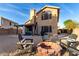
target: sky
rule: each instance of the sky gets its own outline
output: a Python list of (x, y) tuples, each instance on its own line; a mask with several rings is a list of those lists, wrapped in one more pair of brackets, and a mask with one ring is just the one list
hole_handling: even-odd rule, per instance
[(29, 20), (29, 15), (30, 17), (29, 13), (30, 15), (30, 9), (34, 9), (38, 12), (41, 8), (45, 6), (45, 5), (54, 6), (60, 7), (60, 12), (58, 26), (62, 28), (64, 25), (63, 26), (64, 21), (68, 19), (72, 19), (74, 21), (79, 22), (79, 3), (0, 3), (0, 16), (4, 17), (11, 20), (16, 22), (20, 24), (24, 24), (25, 22)]

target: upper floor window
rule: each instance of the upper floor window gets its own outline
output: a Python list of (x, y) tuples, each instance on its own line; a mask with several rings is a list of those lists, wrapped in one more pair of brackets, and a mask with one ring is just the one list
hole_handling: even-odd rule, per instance
[(52, 18), (52, 14), (51, 11), (44, 11), (42, 14), (42, 20), (47, 20)]

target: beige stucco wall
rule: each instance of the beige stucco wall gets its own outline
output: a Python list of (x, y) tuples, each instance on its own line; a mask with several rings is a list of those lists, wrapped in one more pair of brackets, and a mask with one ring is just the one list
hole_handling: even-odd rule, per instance
[[(38, 33), (42, 32), (41, 31), (41, 26), (52, 26), (52, 34), (51, 32), (52, 35), (57, 34), (57, 24), (58, 24), (57, 20), (58, 14), (58, 10), (57, 9), (49, 8), (45, 8), (44, 10), (39, 13), (36, 21), (38, 24)], [(52, 19), (48, 20), (41, 20), (41, 16), (43, 11), (51, 11), (52, 13)]]

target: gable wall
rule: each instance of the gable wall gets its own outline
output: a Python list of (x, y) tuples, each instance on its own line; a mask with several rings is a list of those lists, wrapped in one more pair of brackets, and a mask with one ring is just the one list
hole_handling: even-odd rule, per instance
[[(58, 15), (58, 11), (59, 10), (50, 8), (46, 8), (38, 14), (36, 21), (38, 24), (38, 29), (39, 27), (38, 31), (40, 34), (41, 30), (41, 26), (50, 26), (51, 24), (52, 28), (53, 33), (52, 34), (58, 33), (57, 32), (57, 22), (58, 24), (57, 19)], [(51, 11), (52, 13), (52, 19), (48, 20), (41, 20), (41, 16), (43, 11)]]

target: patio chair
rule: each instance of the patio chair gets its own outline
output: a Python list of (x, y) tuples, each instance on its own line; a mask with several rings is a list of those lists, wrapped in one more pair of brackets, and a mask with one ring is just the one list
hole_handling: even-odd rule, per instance
[(17, 42), (17, 48), (19, 49), (23, 49), (21, 50), (26, 49), (28, 51), (26, 52), (31, 52), (32, 51), (33, 43), (34, 45), (33, 40), (34, 39), (24, 38), (23, 38), (21, 34), (19, 37), (19, 42)]

